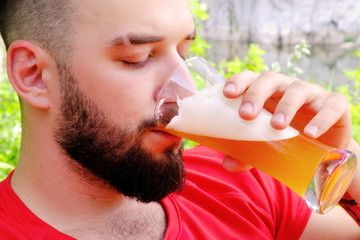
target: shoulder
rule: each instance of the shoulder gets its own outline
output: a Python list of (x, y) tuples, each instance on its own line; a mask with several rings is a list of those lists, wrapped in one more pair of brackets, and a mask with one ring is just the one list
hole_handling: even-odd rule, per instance
[(70, 237), (65, 235), (41, 220), (32, 212), (27, 207), (21, 200), (11, 187), (11, 178), (13, 173), (12, 171), (7, 178), (0, 183), (0, 240), (16, 239), (20, 240), (35, 239), (62, 239), (75, 240)]
[[(243, 217), (247, 218), (247, 224), (251, 221), (256, 226), (264, 225), (263, 229), (267, 228), (270, 233), (280, 237), (276, 239), (287, 239), (290, 230), (294, 239), (300, 236), (302, 231), (306, 225), (311, 213), (303, 199), (275, 179), (264, 173), (256, 169), (245, 172), (229, 172), (222, 168), (222, 161), (224, 154), (203, 146), (199, 146), (192, 149), (185, 150), (183, 156), (187, 171), (187, 183), (181, 195), (189, 199), (194, 198), (205, 200), (207, 205), (214, 202), (214, 197), (217, 203), (224, 205), (237, 213), (240, 219)], [(212, 209), (218, 209), (214, 205)]]
[(187, 171), (187, 176), (189, 180), (197, 184), (203, 183), (205, 181), (215, 183), (210, 187), (214, 187), (216, 183), (230, 187), (231, 185), (233, 190), (240, 190), (246, 192), (253, 192), (256, 187), (257, 195), (261, 194), (258, 189), (265, 193), (270, 191), (273, 196), (274, 191), (282, 189), (286, 187), (268, 175), (256, 169), (244, 172), (227, 172), (222, 166), (222, 161), (224, 154), (212, 149), (202, 146), (197, 146), (197, 147), (190, 149), (184, 151), (183, 156)]
[(21, 225), (16, 220), (16, 214), (11, 210), (17, 211), (17, 206), (16, 201), (17, 203), (16, 195), (13, 191), (10, 184), (10, 181), (12, 174), (11, 172), (7, 178), (0, 182), (0, 230), (1, 234), (0, 235), (0, 239), (26, 239), (27, 237), (21, 229)]

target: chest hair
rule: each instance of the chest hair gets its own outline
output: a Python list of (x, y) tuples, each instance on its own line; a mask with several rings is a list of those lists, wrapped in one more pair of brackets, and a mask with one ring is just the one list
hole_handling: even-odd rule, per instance
[(107, 240), (116, 240), (120, 239), (133, 240), (152, 240), (163, 239), (165, 235), (167, 224), (167, 219), (166, 214), (160, 203), (150, 203), (146, 204), (138, 203), (134, 204), (129, 204), (114, 214), (101, 224), (96, 224), (86, 229), (88, 230), (76, 230), (71, 236), (80, 240), (96, 240), (100, 239)]

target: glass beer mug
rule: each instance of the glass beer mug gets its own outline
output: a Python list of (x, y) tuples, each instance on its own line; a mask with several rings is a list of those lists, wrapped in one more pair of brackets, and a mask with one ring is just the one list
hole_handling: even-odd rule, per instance
[(186, 61), (176, 69), (162, 87), (157, 100), (155, 112), (155, 117), (159, 125), (163, 126), (166, 131), (174, 135), (191, 140), (219, 151), (248, 164), (270, 175), (284, 184), (305, 199), (310, 209), (318, 213), (325, 213), (334, 207), (342, 197), (351, 182), (356, 165), (356, 156), (348, 150), (331, 147), (307, 137), (293, 128), (289, 127), (282, 130), (274, 130), (270, 124), (271, 114), (264, 109), (255, 120), (248, 121), (241, 119), (238, 114), (240, 99), (228, 99), (223, 96), (222, 90), (226, 79), (204, 59), (199, 57), (195, 57)]

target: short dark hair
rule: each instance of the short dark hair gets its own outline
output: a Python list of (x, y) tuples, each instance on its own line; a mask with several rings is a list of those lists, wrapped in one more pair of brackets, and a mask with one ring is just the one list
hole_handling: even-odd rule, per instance
[(71, 0), (0, 0), (0, 33), (4, 41), (7, 50), (13, 41), (20, 40), (26, 40), (31, 41), (50, 52), (57, 60), (63, 60), (67, 59), (71, 45), (73, 31), (71, 24), (74, 20), (75, 13), (73, 4)]

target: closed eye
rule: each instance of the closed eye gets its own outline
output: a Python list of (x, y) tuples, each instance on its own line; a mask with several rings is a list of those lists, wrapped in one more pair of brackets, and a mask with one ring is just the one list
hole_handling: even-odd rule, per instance
[(130, 67), (137, 68), (141, 68), (146, 67), (151, 59), (150, 55), (149, 57), (146, 58), (146, 60), (138, 62), (136, 62), (121, 60), (121, 61), (125, 66)]

